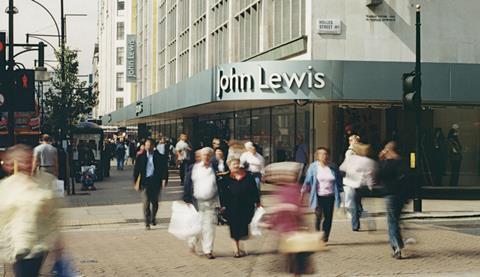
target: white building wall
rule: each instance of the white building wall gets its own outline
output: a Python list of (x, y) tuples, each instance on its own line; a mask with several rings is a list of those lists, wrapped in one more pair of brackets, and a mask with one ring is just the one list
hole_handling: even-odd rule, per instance
[[(398, 0), (385, 0), (378, 6), (372, 9), (366, 6), (367, 0), (166, 0), (157, 0), (155, 7), (149, 0), (138, 0), (138, 30), (137, 34), (138, 52), (138, 88), (137, 101), (164, 88), (163, 84), (169, 87), (182, 80), (179, 54), (181, 53), (180, 34), (183, 30), (179, 26), (180, 1), (186, 1), (190, 4), (189, 47), (189, 77), (196, 73), (195, 66), (197, 54), (194, 47), (199, 40), (194, 22), (201, 12), (195, 12), (192, 6), (198, 7), (200, 1), (204, 1), (206, 13), (206, 36), (203, 65), (203, 70), (211, 68), (220, 63), (230, 63), (253, 59), (258, 60), (350, 60), (373, 61), (415, 61), (415, 3), (422, 4), (422, 60), (426, 62), (480, 63), (480, 29), (475, 19), (480, 13), (480, 1), (472, 0), (420, 0), (416, 1)], [(238, 38), (242, 29), (252, 30), (252, 25), (242, 27), (237, 20), (239, 14), (253, 5), (259, 10), (258, 27), (258, 51), (242, 60), (238, 44), (245, 41)], [(317, 34), (317, 19), (337, 19), (341, 21), (342, 31), (339, 35)], [(154, 25), (159, 26), (160, 14), (153, 16), (154, 10), (158, 10), (163, 5), (167, 15), (164, 33), (157, 28), (156, 39), (150, 39)], [(222, 17), (217, 11), (218, 5), (228, 5), (226, 26), (221, 22), (215, 22), (215, 18)], [(169, 12), (175, 6), (176, 36), (167, 35), (170, 29)], [(215, 30), (223, 26), (228, 30), (220, 43), (216, 39)], [(287, 19), (300, 20), (300, 34), (292, 35), (297, 24), (289, 23)], [(156, 72), (156, 89), (152, 87), (152, 70)], [(297, 43), (302, 35), (306, 38), (306, 46)], [(152, 55), (152, 43), (156, 43), (157, 54)], [(176, 76), (172, 79), (170, 75), (170, 68), (175, 68)], [(291, 38), (283, 39), (284, 33), (292, 33)], [(168, 45), (174, 42), (177, 46), (172, 50)], [(225, 55), (216, 56), (220, 51), (228, 51)], [(280, 45), (277, 40), (281, 33), (282, 38)], [(283, 54), (293, 49), (294, 54)], [(152, 69), (153, 58), (157, 61)], [(168, 63), (174, 60), (174, 67)], [(282, 10), (279, 17), (276, 12)], [(159, 52), (165, 49), (163, 56)], [(299, 4), (305, 15), (298, 8)], [(248, 17), (252, 13), (244, 13)], [(385, 17), (389, 21), (381, 21)]]
[[(313, 25), (317, 19), (340, 19), (342, 23), (342, 35), (321, 35), (316, 33), (316, 26), (311, 34), (314, 52), (313, 59), (338, 60), (397, 61), (415, 61), (415, 4), (421, 4), (422, 60), (426, 62), (471, 63), (480, 63), (480, 30), (477, 17), (480, 12), (480, 1), (472, 0), (419, 0), (415, 1), (395, 0), (384, 0), (382, 4), (372, 9), (365, 5), (366, 1), (336, 0), (318, 0), (313, 2)], [(392, 21), (370, 21), (374, 19), (381, 19), (386, 18)]]
[[(117, 91), (116, 78), (118, 72), (123, 72), (126, 77), (126, 35), (130, 33), (131, 24), (129, 19), (131, 15), (129, 0), (125, 0), (125, 10), (122, 12), (117, 12), (117, 1), (99, 0), (98, 31), (99, 55), (99, 63), (98, 70), (99, 78), (98, 83), (99, 93), (98, 116), (110, 113), (116, 109), (116, 98), (123, 98), (123, 106), (129, 105), (131, 99), (130, 95), (131, 91), (131, 86), (123, 78), (123, 91)], [(122, 46), (125, 50), (122, 65), (117, 65), (117, 48)], [(117, 40), (117, 22), (124, 22), (124, 35), (122, 39)]]

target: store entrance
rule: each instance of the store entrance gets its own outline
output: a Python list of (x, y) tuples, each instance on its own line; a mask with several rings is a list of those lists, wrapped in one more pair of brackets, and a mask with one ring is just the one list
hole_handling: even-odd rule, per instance
[(216, 118), (208, 119), (204, 119), (200, 118), (194, 125), (194, 135), (191, 139), (194, 147), (197, 149), (208, 146), (211, 147), (212, 139), (214, 138), (218, 138), (225, 141), (229, 141), (232, 135), (233, 125), (233, 119), (224, 118), (222, 119)]

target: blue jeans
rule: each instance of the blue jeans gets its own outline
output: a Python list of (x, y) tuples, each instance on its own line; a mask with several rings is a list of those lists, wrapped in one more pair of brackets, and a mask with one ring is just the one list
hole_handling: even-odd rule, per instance
[(117, 158), (117, 170), (123, 170), (124, 168), (124, 158)]
[(354, 189), (354, 198), (353, 205), (349, 210), (352, 216), (351, 220), (352, 228), (355, 231), (360, 229), (360, 220), (363, 210), (363, 208), (361, 202), (361, 196), (358, 189)]
[(259, 191), (260, 193), (260, 185), (262, 174), (258, 172), (252, 172), (252, 176), (254, 177), (257, 187), (257, 188)]
[(400, 225), (399, 224), (401, 212), (404, 204), (403, 198), (397, 195), (387, 195), (385, 198), (386, 203), (387, 215), (388, 230), (390, 245), (395, 249), (402, 249), (404, 246), (403, 241), (401, 235)]

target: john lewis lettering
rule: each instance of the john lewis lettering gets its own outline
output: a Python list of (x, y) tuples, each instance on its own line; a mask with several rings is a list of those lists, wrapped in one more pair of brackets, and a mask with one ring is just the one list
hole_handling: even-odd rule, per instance
[(228, 76), (223, 69), (219, 68), (217, 73), (217, 97), (221, 99), (223, 97), (223, 93), (231, 93), (256, 92), (257, 88), (262, 91), (274, 91), (283, 88), (293, 89), (294, 88), (302, 88), (305, 84), (307, 89), (321, 89), (325, 87), (325, 74), (321, 72), (316, 72), (312, 66), (308, 66), (308, 70), (301, 73), (271, 73), (267, 74), (266, 70), (262, 66), (258, 66), (257, 76), (247, 73), (237, 73), (236, 68), (231, 68)]

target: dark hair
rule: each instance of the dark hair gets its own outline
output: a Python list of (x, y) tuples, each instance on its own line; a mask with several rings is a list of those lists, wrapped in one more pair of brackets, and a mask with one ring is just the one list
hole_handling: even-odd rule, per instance
[(154, 140), (151, 138), (146, 138), (145, 140), (145, 144), (148, 140), (152, 145), (154, 144)]
[(323, 147), (318, 147), (315, 152), (315, 153), (321, 150), (323, 150), (329, 154), (330, 156), (330, 152), (329, 148), (325, 147), (321, 146)]

